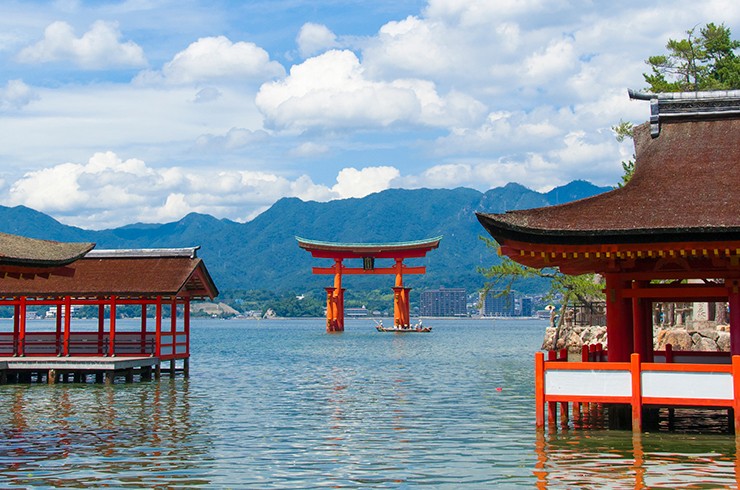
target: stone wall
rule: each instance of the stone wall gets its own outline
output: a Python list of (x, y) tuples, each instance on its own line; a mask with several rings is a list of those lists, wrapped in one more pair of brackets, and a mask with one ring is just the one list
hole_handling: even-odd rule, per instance
[[(688, 329), (680, 326), (676, 327), (662, 328), (658, 326), (654, 326), (654, 350), (664, 350), (666, 344), (671, 344), (674, 350), (681, 351), (717, 351), (730, 352), (730, 341), (729, 326), (725, 325), (716, 326), (702, 325), (703, 328), (688, 327)], [(603, 349), (607, 350), (608, 342), (605, 326), (562, 326), (556, 339), (557, 327), (547, 327), (542, 350), (559, 350), (565, 348), (572, 353), (581, 352), (583, 346), (602, 343)]]

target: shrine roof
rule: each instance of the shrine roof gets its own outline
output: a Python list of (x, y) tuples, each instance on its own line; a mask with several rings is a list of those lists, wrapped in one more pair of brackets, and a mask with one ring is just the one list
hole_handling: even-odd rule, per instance
[(312, 240), (296, 237), (300, 247), (306, 250), (310, 251), (314, 250), (319, 251), (351, 252), (361, 254), (368, 254), (397, 251), (418, 250), (430, 250), (438, 247), (442, 236), (415, 241), (384, 243), (342, 243), (328, 242)]
[(188, 296), (192, 298), (212, 298), (218, 295), (218, 291), (202, 260), (195, 256), (195, 247), (190, 249), (104, 250), (96, 251), (66, 266), (55, 274), (29, 281), (25, 274), (7, 274), (0, 282), (0, 296), (89, 296), (108, 295), (145, 297), (162, 296)]
[(0, 232), (0, 266), (43, 268), (53, 268), (63, 266), (71, 263), (82, 257), (94, 247), (95, 243), (69, 243), (34, 239)]
[(499, 241), (507, 239), (530, 243), (569, 245), (722, 241), (740, 241), (740, 105), (740, 91), (726, 91), (695, 94), (641, 94), (638, 98), (650, 98), (653, 109), (651, 121), (634, 128), (636, 165), (633, 177), (624, 187), (588, 198), (561, 205), (495, 214), (478, 213), (478, 219), (491, 235)]

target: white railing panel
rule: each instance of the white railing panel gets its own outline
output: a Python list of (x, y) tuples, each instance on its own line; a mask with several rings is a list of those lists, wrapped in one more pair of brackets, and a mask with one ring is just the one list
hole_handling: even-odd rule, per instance
[(643, 371), (641, 377), (643, 397), (670, 398), (695, 399), (715, 399), (730, 400), (734, 398), (733, 380), (731, 373), (701, 373), (670, 371)]
[(545, 371), (545, 395), (585, 396), (610, 396), (631, 397), (631, 375), (629, 371), (585, 370), (559, 370), (555, 369)]

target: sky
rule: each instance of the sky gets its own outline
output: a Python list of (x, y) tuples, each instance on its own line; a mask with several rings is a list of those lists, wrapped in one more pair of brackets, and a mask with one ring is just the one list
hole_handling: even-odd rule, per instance
[(68, 224), (88, 229), (114, 228), (128, 224), (172, 222), (194, 211), (240, 222), (249, 221), (284, 196), (319, 201), (361, 197), (390, 188), (472, 188), (483, 191), (514, 182), (542, 192), (579, 178), (601, 186), (616, 185), (622, 173), (621, 162), (633, 156), (631, 141), (618, 143), (611, 127), (623, 120), (639, 124), (649, 119), (648, 103), (628, 100), (627, 89), (645, 89), (646, 58), (664, 53), (667, 40), (686, 38), (686, 30), (710, 22), (723, 23), (740, 36), (740, 3), (733, 0), (676, 0), (603, 2), (583, 0), (250, 0), (2, 1), (0, 9), (0, 205), (26, 205)]

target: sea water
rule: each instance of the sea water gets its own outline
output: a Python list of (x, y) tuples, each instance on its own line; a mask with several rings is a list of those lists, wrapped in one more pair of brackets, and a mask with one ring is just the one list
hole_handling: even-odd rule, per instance
[[(424, 320), (434, 330), (430, 333), (378, 333), (371, 319), (348, 320), (344, 333), (326, 334), (324, 319), (287, 320), (192, 320), (190, 377), (116, 385), (74, 384), (0, 385), (0, 488), (281, 488), (430, 488), (449, 489), (512, 488), (737, 488), (738, 454), (734, 436), (719, 434), (633, 434), (628, 431), (561, 430), (538, 434), (534, 422), (534, 353), (539, 349), (547, 322), (536, 320)], [(118, 329), (126, 329), (126, 321), (118, 321)]]

